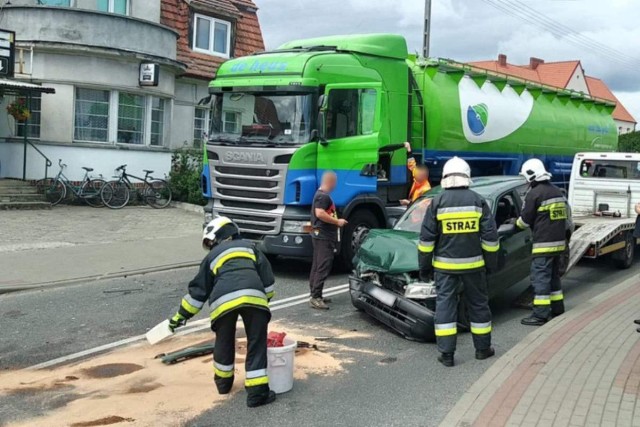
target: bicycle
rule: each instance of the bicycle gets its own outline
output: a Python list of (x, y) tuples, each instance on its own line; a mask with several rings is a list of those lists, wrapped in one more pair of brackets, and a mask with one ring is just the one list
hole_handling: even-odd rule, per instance
[[(151, 207), (158, 209), (164, 208), (170, 204), (172, 197), (172, 193), (168, 183), (166, 180), (155, 178), (150, 175), (155, 171), (149, 170), (143, 170), (145, 174), (144, 178), (126, 173), (126, 164), (115, 169), (118, 179), (110, 181), (102, 188), (101, 193), (102, 202), (108, 207), (114, 209), (119, 209), (125, 206), (129, 203), (131, 191), (135, 191), (142, 196), (142, 200)], [(130, 178), (140, 181), (144, 183), (144, 189), (140, 193), (135, 187)]]
[(82, 200), (88, 205), (92, 207), (100, 207), (104, 206), (101, 196), (101, 191), (106, 184), (105, 180), (100, 178), (96, 179), (89, 177), (89, 172), (93, 172), (93, 168), (85, 167), (81, 168), (85, 170), (85, 174), (80, 184), (76, 186), (62, 173), (67, 166), (59, 158), (59, 165), (60, 169), (55, 178), (49, 178), (40, 180), (35, 184), (40, 193), (44, 194), (46, 200), (54, 206), (58, 205), (67, 196), (68, 190), (76, 197)]

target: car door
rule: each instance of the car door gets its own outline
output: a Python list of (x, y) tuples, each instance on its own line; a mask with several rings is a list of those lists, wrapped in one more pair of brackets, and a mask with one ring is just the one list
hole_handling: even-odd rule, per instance
[[(500, 236), (500, 250), (499, 254), (502, 268), (496, 273), (489, 275), (488, 280), (490, 294), (494, 295), (514, 285), (524, 279), (529, 275), (532, 244), (532, 237), (530, 229), (522, 230), (516, 227), (516, 233), (504, 234)], [(521, 212), (522, 203), (517, 191), (511, 191), (503, 194), (496, 199), (495, 210), (496, 219), (503, 223), (507, 220), (517, 218)], [(511, 209), (506, 218), (503, 212), (500, 212), (502, 199), (511, 204)], [(498, 227), (504, 224), (497, 224)]]

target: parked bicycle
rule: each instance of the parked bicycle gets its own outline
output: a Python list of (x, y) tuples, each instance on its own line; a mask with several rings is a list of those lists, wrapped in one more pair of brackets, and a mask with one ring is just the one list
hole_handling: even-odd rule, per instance
[(59, 204), (67, 195), (69, 191), (77, 198), (82, 200), (91, 207), (100, 207), (104, 206), (101, 196), (101, 192), (106, 183), (103, 179), (90, 177), (88, 173), (94, 170), (88, 167), (82, 167), (85, 171), (84, 177), (79, 185), (75, 185), (62, 173), (67, 166), (59, 158), (59, 165), (60, 169), (55, 178), (49, 178), (38, 181), (36, 185), (38, 189), (53, 206)]
[[(132, 191), (140, 195), (144, 203), (156, 209), (164, 208), (170, 204), (172, 197), (172, 193), (168, 183), (166, 180), (155, 178), (150, 175), (155, 171), (149, 170), (143, 170), (145, 174), (144, 178), (129, 174), (126, 171), (127, 165), (122, 165), (115, 169), (118, 179), (109, 182), (102, 188), (101, 197), (104, 204), (110, 208), (115, 209), (119, 209), (127, 205), (129, 202)], [(142, 182), (143, 186), (142, 190), (138, 190), (130, 179), (134, 179)]]

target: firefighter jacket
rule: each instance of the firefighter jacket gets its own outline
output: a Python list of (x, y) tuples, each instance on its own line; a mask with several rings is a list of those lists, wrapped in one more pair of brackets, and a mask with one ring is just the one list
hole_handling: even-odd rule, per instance
[(491, 270), (497, 269), (497, 253), (499, 249), (499, 241), (495, 221), (488, 205), (482, 196), (467, 188), (447, 189), (442, 193), (435, 197), (427, 209), (422, 225), (419, 246), (418, 245), (421, 277), (427, 277), (431, 270), (453, 274), (469, 273), (484, 270), (485, 266)]
[(274, 277), (270, 264), (264, 255), (250, 243), (241, 239), (225, 241), (214, 247), (201, 263), (199, 272), (189, 284), (187, 293), (182, 300), (178, 315), (186, 319), (191, 318), (201, 310), (207, 300), (209, 301), (211, 321), (214, 321), (229, 312), (241, 307), (249, 306), (269, 311), (268, 301), (274, 296)]
[(532, 256), (553, 256), (560, 255), (566, 248), (568, 232), (571, 222), (569, 206), (560, 189), (547, 180), (542, 182), (534, 182), (525, 197), (522, 212), (516, 223), (519, 228), (531, 228), (533, 237)]

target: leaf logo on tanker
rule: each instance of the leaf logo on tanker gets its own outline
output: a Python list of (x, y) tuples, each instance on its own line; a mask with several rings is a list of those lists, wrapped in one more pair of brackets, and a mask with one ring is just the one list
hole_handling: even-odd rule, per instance
[(469, 106), (467, 112), (467, 119), (469, 128), (474, 135), (482, 135), (484, 132), (487, 124), (488, 118), (488, 107), (484, 104), (480, 104), (473, 106)]
[(471, 143), (487, 143), (503, 139), (520, 129), (528, 120), (534, 106), (534, 97), (526, 90), (519, 94), (508, 85), (501, 91), (493, 83), (487, 80), (480, 88), (470, 77), (466, 76), (460, 80), (458, 85), (462, 128), (465, 138)]

